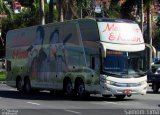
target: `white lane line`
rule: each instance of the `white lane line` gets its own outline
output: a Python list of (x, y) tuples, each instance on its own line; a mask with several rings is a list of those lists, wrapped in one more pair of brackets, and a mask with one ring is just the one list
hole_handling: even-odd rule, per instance
[(104, 105), (109, 104), (113, 104), (118, 105), (118, 103), (112, 102), (108, 102), (104, 101), (102, 102), (90, 102), (88, 103), (95, 104)]
[(26, 102), (29, 104), (37, 105), (41, 105), (38, 103), (30, 102)]
[(10, 89), (8, 90), (14, 91), (17, 89)]
[(119, 103), (111, 102), (106, 102), (104, 103), (111, 104), (117, 104)]
[(79, 114), (81, 113), (76, 111), (70, 110), (65, 110), (65, 111), (77, 114)]

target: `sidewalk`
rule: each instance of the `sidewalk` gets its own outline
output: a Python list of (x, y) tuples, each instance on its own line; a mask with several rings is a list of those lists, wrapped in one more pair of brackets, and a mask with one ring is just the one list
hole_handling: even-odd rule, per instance
[(0, 81), (0, 84), (6, 84), (6, 81)]

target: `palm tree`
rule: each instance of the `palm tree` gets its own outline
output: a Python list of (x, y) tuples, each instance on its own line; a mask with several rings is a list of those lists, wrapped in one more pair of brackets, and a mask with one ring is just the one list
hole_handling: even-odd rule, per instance
[(152, 43), (152, 38), (151, 40), (152, 36), (151, 27), (152, 23), (151, 25), (152, 22), (151, 17), (151, 6), (153, 5), (153, 1), (155, 0), (144, 0), (144, 6), (147, 12), (147, 35), (148, 39), (147, 37), (147, 43), (153, 44)]
[(62, 22), (64, 19), (69, 20), (74, 18), (78, 18), (79, 17), (77, 13), (78, 11), (77, 5), (77, 1), (75, 0), (58, 0), (57, 3), (58, 15), (59, 13), (58, 18), (58, 20)]
[(54, 19), (53, 4), (53, 0), (50, 0), (49, 5), (49, 22), (52, 23)]
[(1, 0), (0, 1), (0, 14), (5, 14), (10, 17), (12, 18), (12, 15), (13, 13), (10, 7)]
[(94, 14), (94, 7), (95, 3), (94, 5), (95, 0), (76, 0), (78, 9), (79, 11), (78, 10), (79, 14), (79, 17), (84, 18), (82, 17), (90, 16)]
[(79, 17), (77, 13), (78, 10), (77, 5), (77, 1), (75, 0), (64, 0), (63, 3), (63, 9), (65, 9), (64, 15), (65, 19), (69, 20), (74, 18), (78, 18)]
[(40, 16), (40, 24), (44, 25), (45, 23), (45, 18), (44, 5), (44, 0), (39, 0), (39, 4), (40, 8), (39, 6), (40, 10), (39, 8)]
[[(0, 0), (0, 14), (1, 16), (4, 15), (5, 17), (5, 15), (9, 17), (10, 18), (12, 18), (12, 15), (13, 13), (9, 6), (5, 4), (2, 0)], [(0, 39), (2, 43), (3, 47), (4, 45), (4, 41), (1, 36), (2, 32), (2, 21), (3, 17), (1, 17), (0, 18)]]
[(59, 22), (63, 22), (64, 19), (62, 18), (64, 17), (63, 14), (63, 1), (62, 0), (58, 0), (57, 3), (58, 15), (58, 20)]

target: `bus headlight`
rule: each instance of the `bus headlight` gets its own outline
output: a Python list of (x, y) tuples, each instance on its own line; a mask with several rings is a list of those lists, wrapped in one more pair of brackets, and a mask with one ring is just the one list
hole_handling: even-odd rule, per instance
[(101, 77), (100, 80), (100, 82), (105, 83), (106, 83), (106, 78)]
[(115, 82), (108, 80), (106, 80), (106, 83), (110, 85), (114, 85), (115, 83)]
[(146, 79), (145, 81), (140, 82), (141, 85), (143, 85), (147, 83)]

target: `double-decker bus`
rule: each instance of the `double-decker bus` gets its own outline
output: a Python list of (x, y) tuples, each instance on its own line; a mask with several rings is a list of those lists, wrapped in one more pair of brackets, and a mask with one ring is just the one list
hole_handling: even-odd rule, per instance
[(8, 31), (6, 39), (6, 49), (7, 81), (7, 85), (15, 87), (20, 91), (30, 92), (35, 90), (63, 91), (67, 95), (76, 95), (80, 97), (83, 97), (90, 94), (100, 94), (105, 97), (108, 96), (114, 96), (117, 98), (122, 99), (126, 96), (130, 96), (133, 94), (146, 94), (147, 86), (147, 79), (146, 75), (143, 71), (145, 64), (144, 52), (145, 48), (144, 40), (140, 29), (137, 23), (129, 20), (117, 19), (98, 18), (96, 19), (80, 19), (63, 22), (47, 24), (48, 25), (41, 25), (19, 29)]

